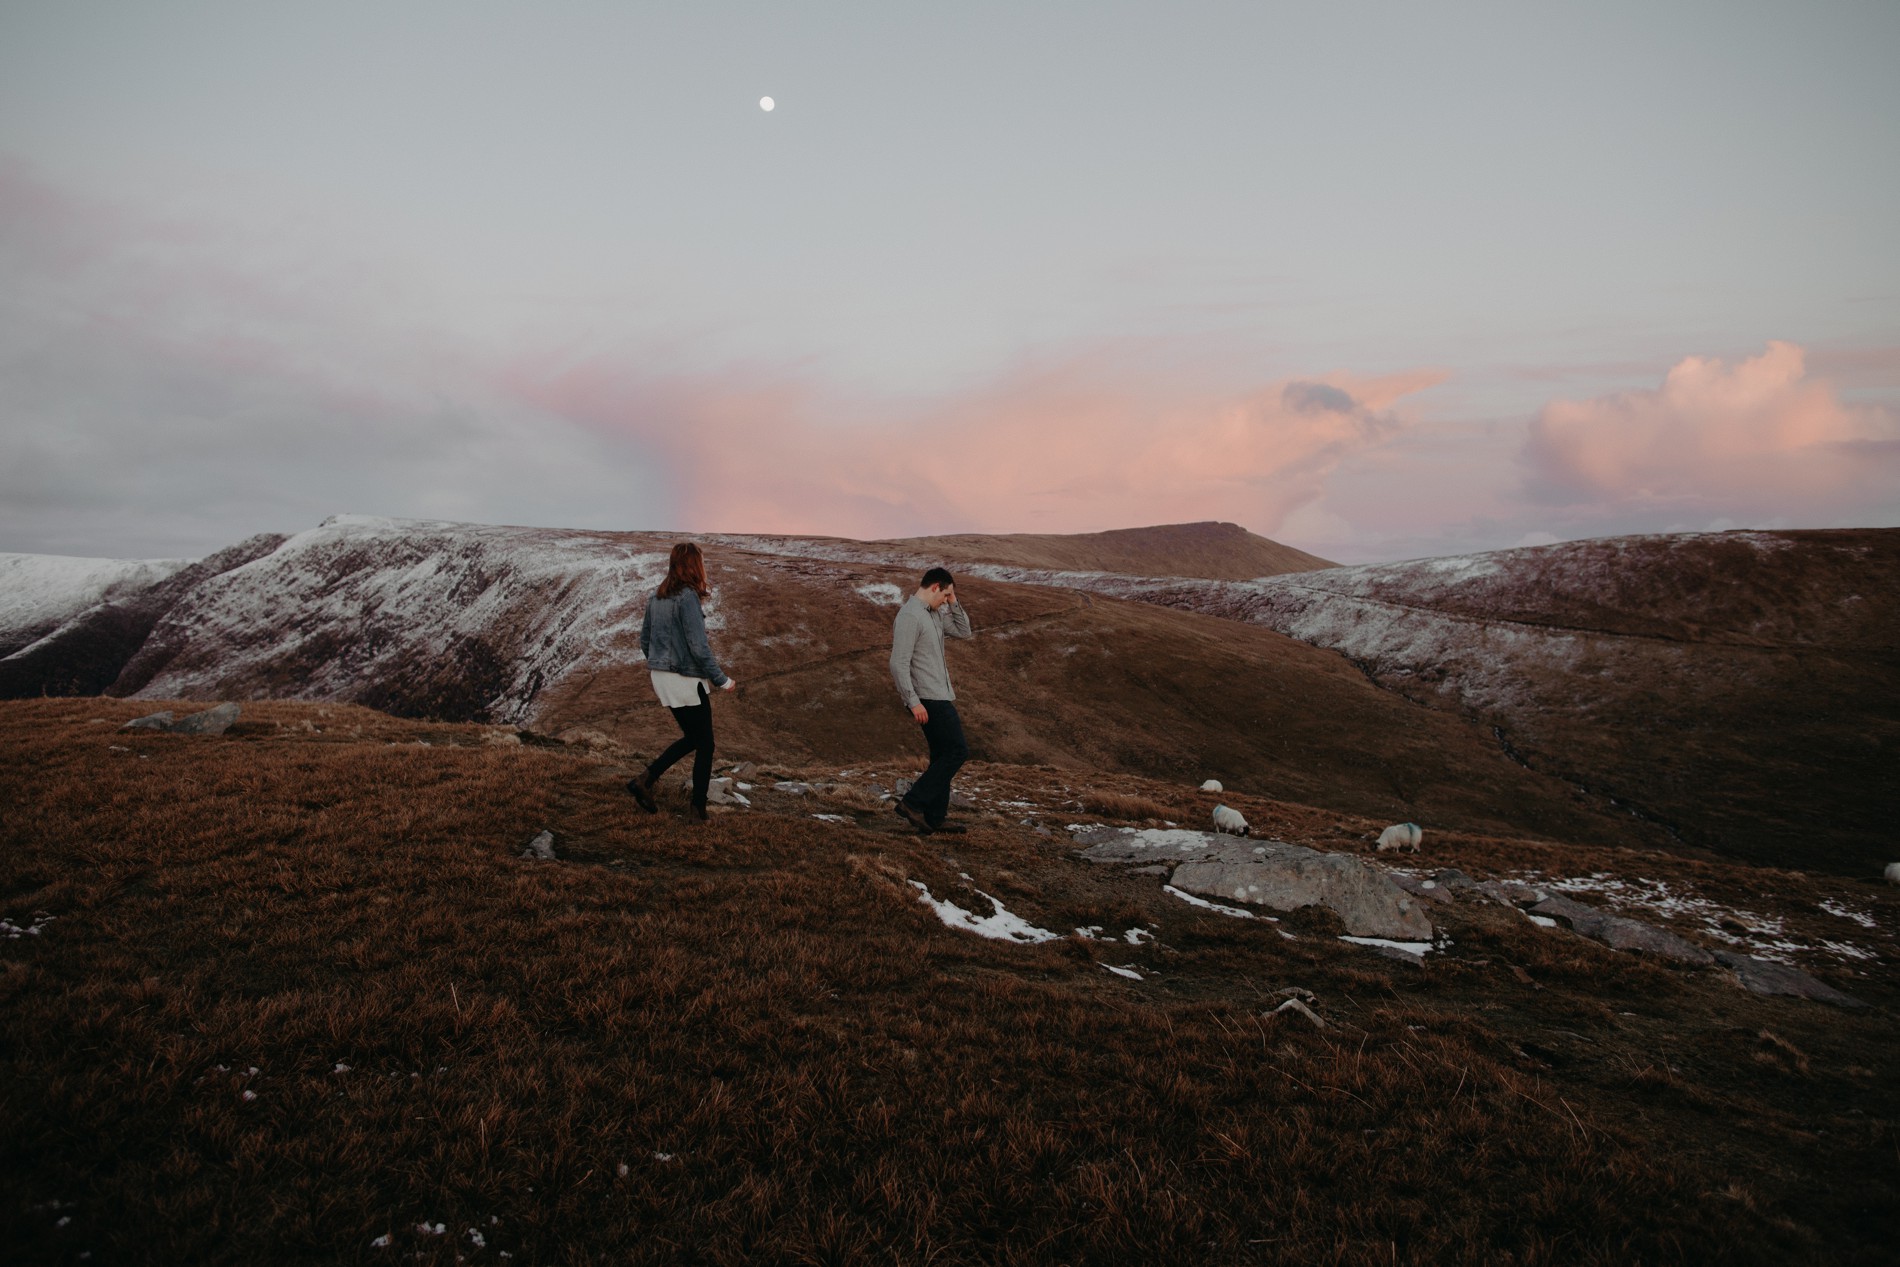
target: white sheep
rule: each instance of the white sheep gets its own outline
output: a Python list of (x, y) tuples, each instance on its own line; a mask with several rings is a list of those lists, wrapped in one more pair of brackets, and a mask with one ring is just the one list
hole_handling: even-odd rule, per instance
[(1887, 882), (1896, 885), (1900, 885), (1900, 862), (1887, 864), (1884, 874)]
[(1416, 824), (1408, 822), (1387, 827), (1380, 835), (1377, 846), (1377, 852), (1383, 853), (1404, 849), (1414, 853), (1418, 852), (1422, 837), (1422, 829)]
[(1224, 789), (1222, 783), (1215, 779), (1208, 779), (1201, 785), (1199, 790), (1206, 792), (1221, 793)]
[(1216, 830), (1244, 837), (1250, 835), (1249, 825), (1241, 813), (1220, 803), (1213, 809), (1212, 816)]

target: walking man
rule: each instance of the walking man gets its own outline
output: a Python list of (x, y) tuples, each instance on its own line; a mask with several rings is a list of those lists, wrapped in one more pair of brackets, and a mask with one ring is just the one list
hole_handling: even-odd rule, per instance
[(896, 813), (925, 835), (934, 831), (961, 832), (964, 828), (944, 823), (950, 804), (951, 782), (968, 753), (944, 657), (944, 637), (967, 639), (974, 637), (967, 613), (957, 599), (950, 571), (935, 566), (924, 574), (917, 590), (900, 609), (895, 619), (891, 671), (898, 691), (914, 720), (921, 726), (931, 755), (928, 767), (896, 805)]

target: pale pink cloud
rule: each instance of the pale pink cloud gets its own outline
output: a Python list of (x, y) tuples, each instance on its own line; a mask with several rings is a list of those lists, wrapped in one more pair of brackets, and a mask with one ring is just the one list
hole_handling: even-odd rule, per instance
[(1732, 365), (1696, 356), (1679, 361), (1658, 389), (1622, 392), (1580, 401), (1554, 400), (1533, 420), (1522, 453), (1534, 496), (1545, 503), (1680, 507), (1745, 518), (1800, 517), (1893, 500), (1900, 466), (1900, 418), (1892, 408), (1843, 400), (1831, 383), (1807, 376), (1804, 350), (1791, 342), (1770, 342), (1761, 354)]
[(1343, 374), (1270, 383), (1251, 393), (1226, 397), (1197, 394), (1167, 374), (1125, 364), (1111, 352), (1022, 371), (953, 399), (881, 407), (842, 399), (801, 381), (751, 380), (739, 373), (714, 381), (650, 383), (593, 364), (544, 375), (518, 369), (508, 376), (512, 390), (541, 410), (633, 436), (666, 455), (692, 526), (775, 532), (820, 532), (861, 537), (947, 531), (1078, 531), (1181, 520), (1228, 519), (1270, 534), (1295, 510), (1318, 497), (1337, 465), (1398, 435), (1404, 424), (1393, 408), (1405, 397), (1443, 380), (1436, 370), (1369, 378)]

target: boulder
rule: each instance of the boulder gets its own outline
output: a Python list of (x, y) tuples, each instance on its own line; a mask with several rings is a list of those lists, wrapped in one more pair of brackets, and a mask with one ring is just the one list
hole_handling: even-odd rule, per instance
[(1735, 952), (1715, 951), (1713, 959), (1723, 967), (1729, 969), (1737, 983), (1755, 994), (1800, 997), (1852, 1008), (1865, 1007), (1865, 1003), (1830, 986), (1805, 972), (1790, 966)]
[(1275, 842), (1245, 861), (1215, 859), (1182, 863), (1170, 880), (1174, 887), (1201, 896), (1261, 905), (1283, 912), (1320, 904), (1338, 913), (1349, 935), (1408, 941), (1431, 941), (1435, 931), (1419, 902), (1394, 883), (1390, 876), (1349, 854), (1328, 853)]
[(1284, 911), (1323, 904), (1340, 915), (1348, 934), (1408, 941), (1431, 941), (1435, 932), (1421, 905), (1381, 870), (1350, 854), (1325, 853), (1279, 841), (1248, 842), (1213, 833), (1176, 829), (1139, 829), (1100, 827), (1075, 834), (1084, 858), (1093, 862), (1133, 864), (1143, 867), (1173, 865), (1172, 885), (1184, 892), (1221, 901), (1237, 901)]
[(555, 860), (556, 856), (553, 846), (554, 838), (551, 831), (542, 830), (529, 844), (521, 855), (523, 859)]
[(241, 706), (234, 702), (226, 702), (209, 709), (177, 719), (166, 728), (172, 733), (183, 734), (220, 735), (236, 722), (241, 712)]
[(1705, 966), (1716, 962), (1711, 952), (1661, 928), (1605, 912), (1558, 895), (1553, 895), (1529, 907), (1530, 913), (1564, 921), (1575, 931), (1621, 951), (1634, 951), (1697, 966)]
[(169, 730), (174, 715), (170, 710), (165, 710), (129, 721), (122, 726), (120, 730), (140, 729)]

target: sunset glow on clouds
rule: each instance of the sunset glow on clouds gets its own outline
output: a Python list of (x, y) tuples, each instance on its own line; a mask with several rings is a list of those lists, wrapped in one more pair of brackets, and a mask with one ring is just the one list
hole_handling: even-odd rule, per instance
[(628, 435), (668, 456), (688, 521), (733, 530), (818, 533), (867, 537), (950, 531), (1092, 531), (1131, 523), (1229, 519), (1268, 533), (1321, 492), (1334, 468), (1403, 430), (1398, 401), (1444, 378), (1431, 370), (1364, 380), (1347, 375), (1272, 383), (1238, 398), (1204, 398), (1098, 354), (1012, 376), (989, 389), (896, 412), (779, 383), (747, 389), (707, 382), (656, 386), (592, 368), (516, 384), (525, 401), (552, 414)]
[(1893, 495), (1900, 482), (1900, 418), (1892, 408), (1844, 402), (1828, 383), (1807, 377), (1803, 348), (1777, 340), (1758, 355), (1730, 366), (1719, 359), (1687, 357), (1672, 368), (1659, 389), (1621, 392), (1584, 401), (1554, 400), (1531, 422), (1522, 455), (1535, 499), (1558, 505), (1665, 506), (1743, 516), (1781, 515), (1796, 518), (1832, 509), (1851, 510)]

